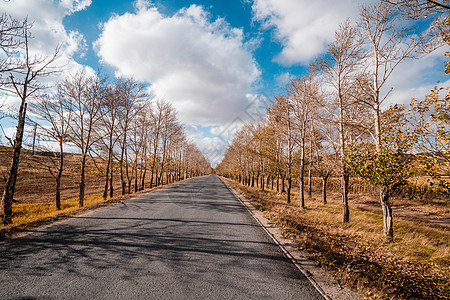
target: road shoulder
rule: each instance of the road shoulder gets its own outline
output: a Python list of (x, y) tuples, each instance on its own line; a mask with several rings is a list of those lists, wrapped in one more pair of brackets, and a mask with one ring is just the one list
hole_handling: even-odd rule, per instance
[(265, 217), (263, 212), (255, 208), (247, 198), (235, 190), (219, 177), (221, 180), (235, 196), (247, 209), (252, 216), (281, 249), (293, 263), (307, 278), (326, 299), (347, 300), (354, 300), (361, 299), (361, 296), (345, 287), (340, 286), (336, 280), (332, 278), (329, 274), (318, 266), (313, 260), (309, 258), (306, 251), (300, 251), (292, 240), (284, 238), (280, 229), (269, 221), (270, 220)]

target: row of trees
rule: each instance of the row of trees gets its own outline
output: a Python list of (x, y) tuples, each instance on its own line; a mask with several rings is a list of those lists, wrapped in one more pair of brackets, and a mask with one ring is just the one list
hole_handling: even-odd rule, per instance
[[(277, 189), (287, 193), (287, 202), (291, 202), (291, 190), (293, 177), (298, 178), (300, 193), (300, 206), (305, 208), (305, 176), (308, 175), (309, 196), (311, 196), (311, 177), (313, 172), (322, 179), (323, 202), (326, 203), (326, 182), (333, 173), (341, 177), (343, 222), (349, 222), (348, 193), (350, 174), (361, 176), (379, 189), (384, 222), (384, 233), (389, 239), (393, 237), (391, 197), (400, 186), (404, 185), (411, 172), (413, 153), (429, 152), (425, 159), (430, 159), (430, 153), (438, 162), (448, 161), (450, 152), (448, 92), (444, 97), (437, 87), (424, 101), (413, 101), (409, 114), (402, 106), (397, 105), (387, 108), (383, 106), (391, 91), (386, 85), (396, 67), (405, 60), (419, 57), (435, 49), (442, 40), (432, 29), (418, 32), (406, 27), (400, 27), (402, 15), (395, 4), (385, 1), (377, 5), (362, 7), (359, 21), (354, 26), (347, 22), (341, 24), (335, 35), (335, 41), (329, 45), (327, 53), (310, 65), (308, 73), (290, 81), (284, 93), (274, 97), (274, 102), (268, 109), (265, 119), (245, 125), (236, 136), (228, 149), (222, 162), (216, 168), (217, 172), (249, 185), (258, 185), (263, 189), (276, 181)], [(434, 25), (442, 29), (446, 21), (438, 20)], [(431, 150), (427, 142), (435, 147)]]
[(52, 95), (41, 95), (30, 102), (29, 109), (33, 116), (30, 121), (37, 125), (37, 132), (44, 141), (58, 146), (52, 174), (56, 181), (56, 207), (60, 208), (60, 186), (64, 162), (64, 144), (74, 144), (81, 154), (79, 206), (83, 206), (85, 183), (86, 161), (89, 155), (95, 157), (94, 162), (101, 160), (103, 164), (95, 166), (104, 179), (103, 198), (112, 197), (114, 189), (113, 184), (113, 177), (117, 168), (120, 178), (122, 194), (134, 192), (145, 189), (147, 179), (150, 187), (208, 173), (210, 169), (209, 163), (193, 143), (187, 140), (183, 128), (179, 122), (174, 108), (165, 100), (149, 100), (144, 91), (145, 86), (132, 79), (118, 79), (112, 83), (98, 74), (92, 75), (77, 73), (67, 77), (57, 85), (57, 92)]
[(17, 116), (18, 124), (13, 146), (12, 161), (1, 202), (4, 211), (3, 224), (12, 223), (12, 206), (26, 121), (34, 127), (36, 133), (40, 136), (47, 148), (53, 152), (52, 165), (47, 167), (56, 181), (56, 207), (60, 210), (61, 200), (61, 180), (64, 168), (64, 152), (67, 145), (76, 147), (81, 155), (80, 165), (79, 206), (84, 206), (85, 190), (86, 164), (89, 156), (93, 157), (97, 169), (104, 178), (104, 187), (103, 198), (112, 197), (114, 192), (113, 176), (119, 173), (122, 194), (128, 193), (159, 185), (209, 173), (211, 169), (209, 163), (193, 143), (187, 140), (174, 108), (167, 101), (151, 99), (145, 94), (143, 85), (131, 78), (111, 80), (100, 74), (89, 74), (81, 72), (66, 76), (61, 82), (56, 83), (53, 93), (44, 93), (45, 86), (41, 84), (40, 79), (62, 69), (54, 65), (61, 51), (59, 47), (51, 57), (32, 56), (29, 50), (30, 30), (31, 26), (27, 20), (20, 22), (3, 13), (0, 19), (0, 47), (4, 54), (0, 60), (0, 87), (3, 96), (18, 97), (21, 101)]

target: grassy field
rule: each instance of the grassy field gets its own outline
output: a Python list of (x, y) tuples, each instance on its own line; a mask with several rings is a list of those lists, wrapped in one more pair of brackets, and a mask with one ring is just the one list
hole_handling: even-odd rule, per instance
[[(55, 192), (56, 183), (54, 178), (50, 173), (49, 168), (55, 171), (54, 167), (52, 167), (51, 156), (47, 153), (37, 153), (33, 156), (30, 150), (22, 149), (17, 181), (14, 198), (15, 203), (53, 202), (55, 197)], [(64, 170), (62, 180), (62, 187), (61, 192), (62, 200), (66, 200), (74, 196), (78, 193), (79, 186), (80, 166), (81, 155), (66, 152), (64, 160)], [(86, 185), (87, 194), (101, 193), (103, 188), (104, 180), (97, 170), (91, 158), (89, 156), (87, 162)], [(11, 161), (11, 148), (5, 147), (0, 147), (0, 175), (3, 180), (0, 183), (0, 189), (4, 189), (4, 183), (7, 177)], [(115, 182), (115, 186), (119, 188), (119, 179), (116, 175)]]
[[(449, 299), (450, 244), (450, 233), (446, 224), (432, 221), (449, 220), (449, 202), (421, 204), (421, 200), (407, 199), (395, 199), (394, 216), (394, 242), (388, 243), (382, 234), (382, 216), (376, 200), (370, 194), (354, 193), (350, 195), (350, 222), (346, 224), (341, 223), (342, 215), (341, 202), (338, 193), (331, 192), (327, 204), (323, 205), (318, 194), (314, 194), (312, 198), (307, 199), (307, 209), (299, 208), (298, 195), (294, 194), (294, 201), (290, 204), (286, 204), (286, 196), (272, 191), (261, 191), (256, 188), (247, 187), (226, 179), (231, 186), (252, 201), (257, 208), (264, 211), (266, 216), (282, 228), (285, 235), (295, 240), (299, 248), (308, 250), (312, 257), (324, 268), (330, 271), (340, 283), (356, 290), (369, 299)], [(419, 213), (415, 208), (421, 208)]]
[[(65, 154), (65, 166), (62, 179), (61, 198), (61, 210), (56, 210), (55, 202), (56, 186), (55, 180), (48, 169), (52, 167), (51, 156), (47, 153), (37, 153), (33, 156), (30, 150), (23, 149), (22, 152), (13, 204), (13, 224), (6, 227), (0, 223), (0, 231), (4, 232), (21, 225), (31, 224), (39, 219), (46, 220), (50, 220), (60, 216), (70, 214), (78, 209), (78, 199), (80, 168), (80, 155), (69, 153)], [(104, 179), (96, 168), (91, 158), (88, 158), (86, 180), (86, 191), (85, 206), (89, 207), (97, 204), (103, 201), (101, 195), (104, 185)], [(10, 165), (11, 148), (7, 147), (0, 147), (0, 176), (4, 179), (0, 183), (0, 189), (4, 189), (4, 182), (8, 174), (8, 170)], [(119, 178), (116, 174), (114, 184), (116, 190), (114, 195), (120, 195), (120, 183)], [(0, 212), (1, 219), (2, 212)]]

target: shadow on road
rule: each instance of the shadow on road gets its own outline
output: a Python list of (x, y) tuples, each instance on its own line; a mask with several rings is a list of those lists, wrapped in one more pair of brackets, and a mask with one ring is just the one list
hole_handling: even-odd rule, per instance
[(217, 177), (212, 176), (186, 182), (83, 215), (76, 216), (47, 228), (33, 230), (24, 236), (11, 239), (0, 244), (0, 264), (2, 268), (0, 282), (9, 282), (13, 289), (16, 285), (11, 280), (31, 282), (57, 276), (64, 284), (73, 278), (87, 280), (108, 286), (105, 282), (111, 278), (122, 283), (162, 282), (160, 284), (175, 282), (185, 289), (193, 289), (193, 295), (196, 285), (226, 290), (229, 294), (241, 295), (245, 298), (259, 298), (265, 295), (273, 282), (292, 282), (292, 286), (308, 284), (306, 278), (302, 277), (271, 241)]

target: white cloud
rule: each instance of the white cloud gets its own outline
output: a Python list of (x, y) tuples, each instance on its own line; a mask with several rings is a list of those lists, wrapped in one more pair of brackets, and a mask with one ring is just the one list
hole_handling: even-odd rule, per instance
[[(39, 57), (51, 57), (57, 47), (61, 45), (61, 49), (58, 60), (53, 65), (60, 67), (64, 70), (69, 70), (73, 71), (85, 68), (74, 61), (73, 56), (78, 54), (82, 56), (86, 49), (86, 43), (82, 34), (77, 31), (67, 31), (63, 24), (64, 17), (73, 13), (84, 9), (91, 4), (91, 0), (63, 0), (59, 1), (49, 0), (11, 0), (9, 1), (0, 1), (0, 11), (6, 13), (19, 20), (23, 20), (28, 17), (28, 22), (32, 24), (31, 33), (32, 37), (29, 42), (30, 53)], [(44, 79), (44, 83), (54, 84), (54, 82), (60, 79), (62, 74), (53, 74), (55, 75)]]
[(61, 0), (60, 4), (59, 5), (64, 8), (71, 13), (78, 12), (76, 11), (81, 11), (85, 9), (91, 5), (92, 1), (93, 0)]
[(31, 1), (25, 0), (12, 0), (10, 1), (0, 1), (0, 10), (20, 20), (27, 18), (32, 25), (31, 33), (33, 37), (30, 42), (30, 47), (33, 53), (40, 55), (48, 55), (52, 53), (58, 45), (62, 45), (63, 49), (65, 58), (70, 58), (76, 52), (82, 49), (84, 39), (80, 33), (75, 31), (67, 32), (63, 24), (64, 17), (74, 12), (85, 8), (91, 1), (84, 1), (64, 0), (56, 3), (51, 0), (35, 0)]
[(136, 12), (113, 17), (103, 25), (103, 31), (95, 46), (102, 61), (116, 68), (118, 76), (129, 75), (151, 84), (151, 92), (158, 97), (163, 97), (172, 102), (179, 113), (180, 118), (183, 122), (205, 126), (225, 124), (234, 118), (237, 112), (243, 109), (248, 103), (245, 94), (250, 92), (255, 81), (259, 79), (260, 72), (251, 52), (252, 45), (246, 43), (241, 29), (233, 28), (221, 18), (211, 21), (207, 12), (200, 6), (195, 5), (182, 9), (172, 16), (163, 16), (156, 7), (152, 7), (147, 1), (141, 0), (136, 3)]
[(277, 83), (278, 87), (284, 88), (294, 77), (293, 75), (288, 72), (284, 72), (275, 76), (275, 82)]
[(223, 157), (228, 144), (222, 139), (218, 137), (204, 137), (200, 139), (193, 139), (194, 143), (196, 144), (198, 148), (208, 160), (213, 168), (221, 161)]
[[(263, 23), (264, 28), (275, 28), (275, 38), (281, 42), (283, 46), (283, 50), (275, 59), (276, 62), (288, 66), (300, 63), (307, 64), (317, 56), (325, 51), (329, 43), (333, 40), (335, 31), (338, 27), (338, 25), (347, 19), (358, 15), (358, 6), (359, 2), (352, 0), (317, 0), (313, 1), (305, 0), (287, 0), (283, 1), (275, 0), (254, 0), (252, 7), (255, 19)], [(375, 2), (372, 0), (366, 0), (364, 3)]]
[(199, 130), (198, 126), (191, 124), (186, 124), (183, 126), (187, 139), (197, 139), (202, 137), (203, 135), (201, 131)]

